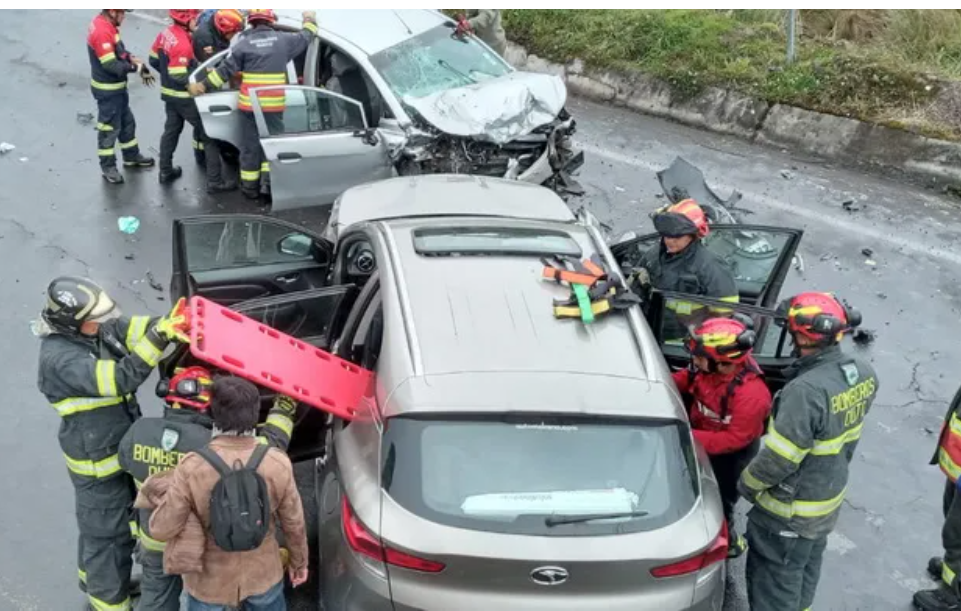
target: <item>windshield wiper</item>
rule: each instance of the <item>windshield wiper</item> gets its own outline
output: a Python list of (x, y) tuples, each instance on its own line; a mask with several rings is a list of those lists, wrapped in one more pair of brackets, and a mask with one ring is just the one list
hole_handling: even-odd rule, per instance
[(478, 82), (469, 75), (459, 70), (443, 59), (438, 59), (437, 64), (458, 76), (462, 78), (471, 84), (475, 84)]
[(640, 511), (599, 514), (589, 514), (565, 516), (552, 515), (545, 518), (545, 526), (552, 527), (562, 525), (577, 524), (595, 521), (621, 519), (646, 517), (650, 512)]

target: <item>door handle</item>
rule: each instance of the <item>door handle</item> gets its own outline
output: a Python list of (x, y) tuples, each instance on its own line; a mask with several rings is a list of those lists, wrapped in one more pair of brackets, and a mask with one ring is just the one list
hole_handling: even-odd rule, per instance
[(298, 281), (301, 276), (299, 273), (294, 273), (286, 275), (276, 277), (275, 281), (280, 284), (291, 284)]
[(209, 108), (211, 115), (216, 116), (225, 116), (231, 114), (234, 110), (228, 106), (224, 105), (214, 105)]
[(278, 154), (278, 160), (283, 163), (294, 163), (298, 162), (302, 159), (302, 155), (298, 153), (294, 152), (282, 152)]

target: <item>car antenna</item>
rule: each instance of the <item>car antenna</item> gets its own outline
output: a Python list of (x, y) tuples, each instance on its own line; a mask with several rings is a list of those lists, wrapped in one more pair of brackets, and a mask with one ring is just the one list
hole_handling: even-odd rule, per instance
[(413, 35), (413, 32), (409, 25), (406, 23), (396, 10), (391, 11), (393, 12), (398, 19), (403, 25), (406, 28), (409, 35)]

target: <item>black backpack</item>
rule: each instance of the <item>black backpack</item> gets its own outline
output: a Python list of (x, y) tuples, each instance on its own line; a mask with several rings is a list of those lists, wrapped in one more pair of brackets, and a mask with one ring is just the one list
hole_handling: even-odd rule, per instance
[(246, 465), (236, 461), (233, 468), (229, 467), (221, 457), (208, 447), (199, 450), (198, 454), (213, 466), (220, 474), (220, 479), (213, 488), (210, 501), (210, 532), (219, 548), (229, 552), (239, 552), (257, 549), (263, 542), (269, 530), (271, 510), (267, 485), (262, 476), (256, 471), (269, 449), (267, 445), (258, 445)]

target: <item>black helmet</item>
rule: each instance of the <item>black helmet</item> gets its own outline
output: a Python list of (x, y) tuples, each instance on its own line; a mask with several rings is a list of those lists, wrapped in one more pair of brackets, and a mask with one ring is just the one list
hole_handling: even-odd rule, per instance
[(47, 302), (42, 314), (43, 318), (54, 330), (71, 333), (78, 332), (83, 323), (90, 321), (101, 322), (119, 317), (120, 312), (115, 303), (99, 285), (88, 279), (76, 277), (59, 277), (51, 282), (47, 290)]

